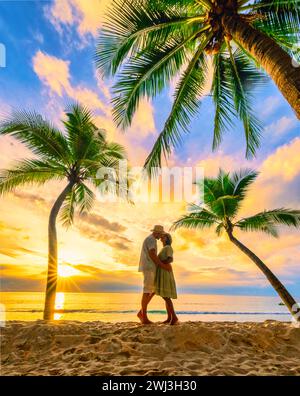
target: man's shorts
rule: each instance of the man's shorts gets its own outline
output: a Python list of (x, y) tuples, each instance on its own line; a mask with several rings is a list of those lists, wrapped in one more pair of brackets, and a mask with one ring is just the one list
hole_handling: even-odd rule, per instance
[(143, 289), (143, 293), (154, 293), (155, 291), (155, 271), (150, 270), (146, 271), (143, 271), (144, 280)]

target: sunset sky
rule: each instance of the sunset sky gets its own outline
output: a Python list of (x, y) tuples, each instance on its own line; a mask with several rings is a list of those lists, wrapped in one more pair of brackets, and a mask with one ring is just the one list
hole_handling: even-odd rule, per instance
[[(111, 118), (110, 93), (111, 82), (97, 78), (93, 60), (98, 29), (103, 21), (103, 13), (110, 0), (56, 0), (52, 1), (0, 1), (0, 41), (6, 47), (6, 68), (0, 68), (0, 117), (8, 115), (12, 108), (34, 109), (61, 127), (60, 119), (67, 104), (78, 100), (94, 111), (98, 127), (107, 128), (108, 138), (126, 146), (131, 164), (142, 166), (170, 110), (173, 86), (169, 87), (153, 102), (142, 101), (131, 127), (124, 133), (117, 130)], [(272, 82), (256, 94), (253, 104), (255, 111), (264, 124), (263, 142), (254, 160), (245, 160), (245, 141), (240, 123), (227, 135), (217, 152), (212, 152), (213, 108), (210, 97), (204, 98), (199, 116), (191, 123), (190, 134), (184, 136), (184, 145), (170, 157), (169, 166), (202, 166), (206, 175), (215, 176), (220, 166), (229, 171), (244, 167), (257, 169), (260, 173), (241, 211), (241, 216), (253, 214), (262, 210), (280, 207), (300, 208), (300, 149), (299, 124), (296, 117)], [(76, 291), (110, 291), (141, 290), (141, 276), (137, 271), (140, 246), (153, 224), (163, 224), (166, 229), (185, 211), (185, 203), (137, 204), (133, 206), (125, 203), (96, 203), (92, 213), (76, 219), (74, 226), (67, 230), (58, 226), (60, 276), (60, 289)], [(64, 183), (51, 183), (41, 187), (27, 187), (0, 199), (0, 258), (2, 291), (43, 291), (47, 266), (47, 225), (50, 208), (58, 194), (64, 188)], [(175, 255), (174, 268), (179, 291), (202, 293), (253, 294), (274, 294), (263, 275), (223, 236), (219, 238), (212, 232), (198, 232), (181, 230), (174, 234)], [(259, 234), (237, 234), (244, 243), (266, 262), (294, 294), (300, 296), (300, 232), (283, 228), (279, 240)], [(14, 161), (31, 155), (27, 149), (10, 137), (0, 137), (0, 168), (10, 167)]]

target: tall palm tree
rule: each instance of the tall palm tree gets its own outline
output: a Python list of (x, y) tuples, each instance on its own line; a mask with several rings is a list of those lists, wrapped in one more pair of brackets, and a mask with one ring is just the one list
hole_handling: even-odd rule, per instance
[(145, 164), (148, 170), (161, 165), (161, 154), (169, 155), (172, 148), (180, 144), (183, 132), (187, 132), (190, 119), (198, 112), (201, 97), (208, 78), (208, 54), (213, 56), (213, 79), (211, 94), (215, 107), (213, 149), (220, 144), (223, 134), (233, 123), (234, 117), (239, 118), (243, 123), (247, 146), (246, 157), (254, 155), (259, 144), (262, 127), (252, 108), (251, 101), (254, 88), (267, 80), (260, 67), (269, 75), (300, 118), (300, 72), (295, 61), (300, 59), (299, 47), (300, 37), (300, 0), (115, 0), (107, 13), (107, 18), (99, 37), (96, 53), (97, 68), (105, 75), (116, 75), (116, 82), (113, 88), (113, 113), (115, 122), (124, 129), (129, 126), (139, 103), (142, 97), (154, 97), (166, 87), (175, 77), (180, 76), (175, 89), (172, 108), (163, 128)]
[(44, 314), (44, 320), (52, 320), (54, 316), (57, 281), (57, 243), (56, 220), (60, 212), (60, 219), (65, 226), (69, 226), (73, 222), (75, 206), (77, 206), (80, 212), (87, 211), (91, 209), (95, 196), (90, 187), (102, 185), (106, 183), (105, 177), (99, 179), (97, 172), (100, 168), (117, 168), (118, 162), (125, 157), (125, 152), (123, 147), (116, 143), (107, 142), (105, 135), (105, 130), (96, 128), (92, 114), (88, 109), (78, 104), (74, 104), (66, 111), (66, 119), (63, 123), (65, 128), (65, 133), (63, 133), (37, 113), (24, 111), (16, 111), (7, 119), (0, 123), (0, 135), (11, 135), (26, 145), (35, 155), (35, 159), (25, 159), (18, 162), (13, 168), (0, 171), (0, 195), (14, 190), (25, 185), (38, 184), (42, 185), (51, 180), (67, 180), (66, 185), (56, 200), (50, 212), (48, 228), (48, 270)]
[(266, 277), (297, 321), (300, 321), (300, 307), (281, 282), (263, 262), (263, 261), (234, 236), (234, 229), (238, 229), (242, 231), (260, 231), (275, 237), (279, 236), (278, 235), (277, 225), (283, 225), (300, 227), (300, 210), (295, 210), (283, 208), (263, 211), (252, 216), (237, 220), (236, 218), (239, 208), (244, 200), (249, 187), (257, 177), (258, 173), (251, 170), (246, 170), (231, 174), (220, 171), (217, 178), (205, 178), (203, 182), (203, 207), (192, 205), (191, 211), (175, 222), (172, 227), (175, 229), (182, 227), (194, 229), (204, 229), (214, 227), (218, 237), (224, 229), (231, 242), (253, 261)]

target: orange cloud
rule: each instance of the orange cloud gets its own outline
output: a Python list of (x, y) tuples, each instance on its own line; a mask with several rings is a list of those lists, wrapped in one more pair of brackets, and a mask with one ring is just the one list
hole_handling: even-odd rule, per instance
[(280, 147), (264, 161), (261, 168), (261, 172), (264, 179), (279, 177), (285, 182), (290, 181), (296, 177), (300, 172), (300, 138), (298, 137), (289, 143), (284, 145)]
[(52, 23), (59, 32), (61, 32), (61, 25), (76, 25), (78, 34), (82, 36), (89, 34), (96, 36), (98, 28), (101, 26), (105, 10), (112, 0), (54, 0), (53, 5), (46, 7), (47, 14), (50, 14), (50, 19)]
[(112, 120), (112, 109), (109, 101), (110, 96), (108, 87), (103, 80), (97, 79), (97, 84), (104, 99), (100, 98), (97, 92), (84, 86), (71, 84), (70, 66), (70, 62), (47, 54), (39, 50), (33, 58), (33, 66), (34, 70), (40, 79), (49, 90), (50, 99), (54, 93), (61, 97), (67, 96), (85, 105), (92, 110), (103, 113), (95, 115), (99, 126), (107, 130), (109, 140), (116, 140), (125, 146), (129, 153), (130, 158), (134, 158), (135, 164), (142, 165), (147, 155), (147, 151), (143, 148), (142, 144), (143, 140), (150, 134), (156, 134), (154, 115), (154, 110), (151, 102), (146, 100), (142, 100), (132, 122), (132, 126), (123, 134), (118, 132)]
[(66, 60), (63, 60), (40, 51), (38, 51), (33, 58), (33, 67), (35, 72), (43, 83), (48, 87), (51, 93), (55, 93), (62, 97), (65, 94), (77, 101), (83, 103), (91, 109), (99, 110), (107, 114), (107, 107), (99, 97), (97, 92), (82, 86), (72, 86), (70, 80), (71, 78), (69, 68), (70, 62)]
[(146, 137), (150, 134), (154, 134), (156, 133), (154, 117), (154, 110), (151, 102), (145, 99), (141, 101), (133, 119), (132, 125), (128, 131), (129, 135), (131, 133), (138, 139)]
[(58, 58), (54, 56), (51, 56), (41, 51), (38, 51), (33, 58), (33, 67), (35, 72), (44, 84), (50, 88), (54, 92), (60, 96), (62, 96), (64, 92), (68, 92), (71, 88), (70, 81), (69, 64), (70, 62)]
[(80, 16), (80, 20), (78, 28), (78, 32), (82, 35), (89, 33), (96, 35), (98, 29), (102, 23), (103, 16), (105, 11), (107, 7), (111, 2), (111, 0), (88, 0), (90, 1), (82, 0), (73, 0), (73, 3), (77, 11)]

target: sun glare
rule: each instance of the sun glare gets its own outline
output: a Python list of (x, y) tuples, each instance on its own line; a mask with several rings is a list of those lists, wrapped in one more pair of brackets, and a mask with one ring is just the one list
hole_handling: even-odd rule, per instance
[(80, 271), (76, 269), (69, 265), (63, 264), (62, 264), (58, 266), (58, 273), (59, 277), (66, 278), (81, 274), (80, 273)]
[[(63, 310), (64, 306), (65, 298), (65, 294), (62, 292), (58, 292), (57, 294), (56, 292), (55, 309), (58, 310)], [(54, 316), (54, 320), (60, 320), (62, 316), (62, 314), (60, 313), (55, 313)]]

